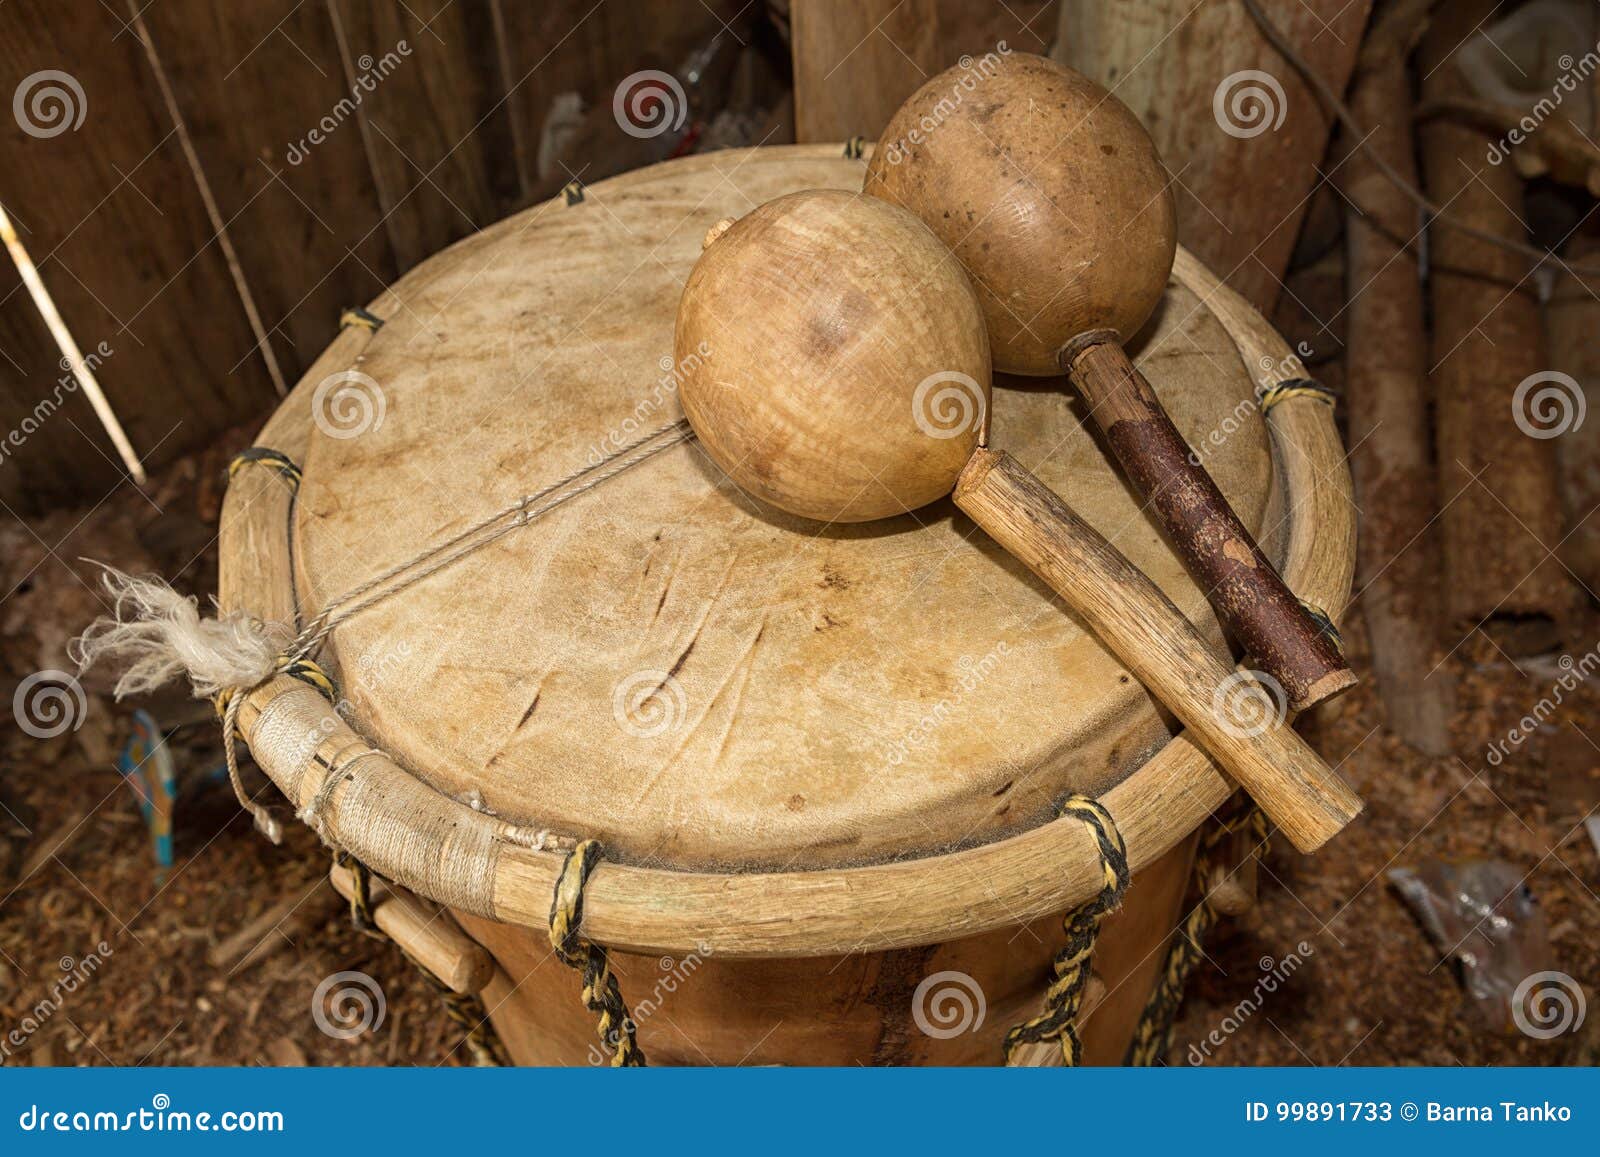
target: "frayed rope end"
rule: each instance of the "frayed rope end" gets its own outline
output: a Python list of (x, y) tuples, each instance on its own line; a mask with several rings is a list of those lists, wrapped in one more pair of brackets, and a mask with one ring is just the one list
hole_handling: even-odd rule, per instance
[(288, 628), (235, 612), (209, 617), (200, 616), (197, 599), (183, 596), (156, 576), (136, 577), (102, 564), (102, 568), (104, 588), (113, 601), (113, 615), (97, 619), (68, 648), (69, 654), (81, 672), (102, 661), (124, 668), (113, 690), (117, 699), (153, 691), (182, 675), (187, 676), (195, 696), (210, 700), (226, 688), (251, 688), (272, 677), (282, 650), (291, 641)]
[(101, 660), (124, 668), (113, 690), (116, 698), (153, 691), (185, 674), (196, 697), (213, 700), (224, 690), (235, 691), (224, 707), (223, 740), (230, 781), (241, 806), (251, 814), (256, 828), (276, 846), (283, 841), (283, 825), (266, 807), (250, 799), (244, 791), (235, 749), (235, 731), (241, 695), (272, 677), (291, 638), (287, 628), (235, 612), (202, 618), (196, 599), (182, 595), (156, 576), (136, 577), (99, 563), (104, 586), (113, 601), (113, 615), (97, 619), (67, 648), (80, 673)]
[(263, 807), (252, 808), (254, 825), (258, 831), (268, 839), (273, 845), (281, 845), (283, 841), (284, 830), (281, 821), (267, 809)]

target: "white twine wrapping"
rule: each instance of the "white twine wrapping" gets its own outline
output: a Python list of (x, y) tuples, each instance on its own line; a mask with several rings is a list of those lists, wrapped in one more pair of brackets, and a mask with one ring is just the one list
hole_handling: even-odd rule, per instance
[(115, 698), (148, 693), (186, 675), (195, 697), (210, 700), (225, 690), (233, 690), (224, 715), (224, 746), (230, 781), (241, 806), (250, 813), (257, 828), (275, 844), (282, 842), (282, 824), (269, 810), (246, 795), (239, 770), (235, 746), (236, 715), (244, 693), (274, 676), (293, 631), (237, 612), (202, 617), (196, 598), (183, 596), (156, 576), (134, 577), (109, 566), (102, 565), (104, 587), (113, 600), (113, 615), (96, 619), (67, 649), (81, 673), (97, 662), (109, 662), (124, 668), (113, 690)]

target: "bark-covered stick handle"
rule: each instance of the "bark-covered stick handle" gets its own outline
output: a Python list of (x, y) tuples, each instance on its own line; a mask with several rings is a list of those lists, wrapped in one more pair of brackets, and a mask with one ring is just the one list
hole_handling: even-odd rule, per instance
[(1144, 377), (1131, 363), (1113, 331), (1087, 332), (1063, 348), (1061, 364), (1086, 403), (1110, 448), (1142, 499), (1153, 509), (1172, 544), (1229, 632), (1251, 656), (1251, 663), (1281, 683), (1293, 711), (1300, 712), (1352, 686), (1357, 680), (1328, 632), (1286, 586), (1204, 468), (1193, 460), (1191, 451)]
[(1254, 798), (1301, 852), (1313, 852), (1362, 811), (1362, 801), (1288, 724), (1287, 708), (1269, 695), (1247, 672), (1236, 672), (1149, 578), (1009, 455), (979, 448), (961, 474), (954, 493), (955, 503), (999, 544), (1047, 583), (1140, 681), (1186, 725), (1192, 738)]

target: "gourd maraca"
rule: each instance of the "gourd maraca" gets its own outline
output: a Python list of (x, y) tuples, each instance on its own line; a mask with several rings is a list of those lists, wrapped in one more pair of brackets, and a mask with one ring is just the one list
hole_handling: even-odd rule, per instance
[(1217, 690), (1234, 677), (1231, 668), (1146, 576), (1010, 456), (986, 448), (991, 358), (978, 299), (960, 265), (928, 228), (910, 213), (874, 198), (837, 191), (809, 191), (781, 197), (712, 230), (682, 293), (675, 336), (684, 411), (709, 458), (742, 490), (785, 511), (821, 521), (862, 521), (911, 511), (951, 492), (962, 510), (1058, 593), (1134, 674), (1189, 727), (1199, 743), (1248, 790), (1302, 851), (1317, 847), (1360, 812), (1361, 802), (1290, 727), (1240, 727)]
[(1098, 84), (1043, 57), (1011, 52), (990, 76), (976, 77), (958, 67), (933, 78), (907, 100), (887, 126), (868, 167), (864, 190), (918, 215), (954, 251), (978, 288), (998, 370), (1036, 376), (1066, 373), (1083, 396), (1113, 455), (1162, 523), (1172, 543), (1231, 634), (1284, 689), (1290, 706), (1299, 711), (1351, 686), (1356, 680), (1326, 629), (1290, 592), (1201, 465), (1121, 346), (1147, 321), (1163, 296), (1176, 251), (1176, 212), (1169, 178), (1150, 137), (1130, 110)]

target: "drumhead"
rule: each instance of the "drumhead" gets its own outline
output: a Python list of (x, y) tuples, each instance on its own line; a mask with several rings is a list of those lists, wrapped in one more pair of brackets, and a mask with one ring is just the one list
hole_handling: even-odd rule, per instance
[[(351, 724), (372, 744), (442, 791), (520, 823), (604, 839), (612, 858), (683, 867), (808, 867), (872, 861), (990, 840), (1047, 819), (1064, 791), (1099, 792), (1125, 776), (1167, 738), (1165, 723), (1137, 683), (1026, 570), (991, 543), (946, 500), (898, 520), (823, 528), (758, 506), (737, 492), (692, 443), (674, 447), (338, 626), (327, 647)], [(682, 414), (675, 395), (673, 323), (679, 292), (712, 223), (804, 187), (860, 188), (863, 163), (769, 148), (672, 162), (586, 189), (582, 200), (533, 208), (439, 255), (397, 285), (385, 324), (313, 405), (314, 421), (292, 528), (297, 592), (303, 618), (355, 585)], [(1279, 550), (1273, 466), (1251, 379), (1226, 331), (1194, 294), (1176, 285), (1132, 351), (1179, 426), (1271, 557)], [(993, 444), (1012, 452), (1148, 573), (1192, 619), (1220, 640), (1210, 609), (1097, 445), (1063, 383), (1000, 378), (993, 406)]]

